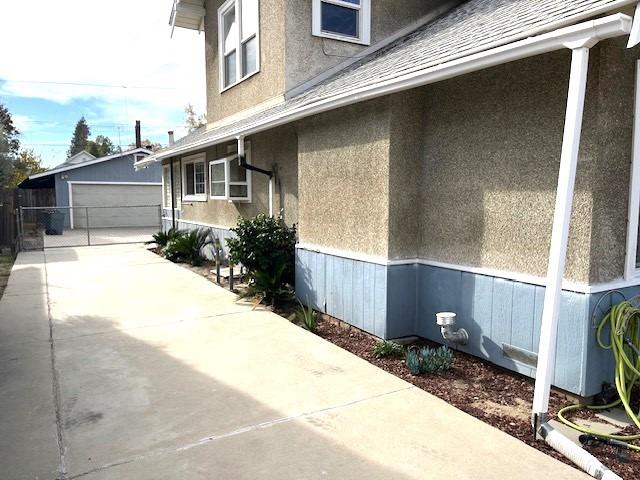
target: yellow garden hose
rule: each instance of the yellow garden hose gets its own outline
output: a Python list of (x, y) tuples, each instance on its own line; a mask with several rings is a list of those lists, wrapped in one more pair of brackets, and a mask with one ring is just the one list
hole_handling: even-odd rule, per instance
[[(622, 404), (628, 416), (640, 431), (640, 412), (634, 412), (630, 404), (633, 387), (640, 379), (640, 309), (627, 300), (613, 306), (609, 312), (603, 317), (596, 330), (596, 340), (600, 347), (612, 351), (615, 362), (615, 383), (619, 398), (615, 401), (605, 405), (572, 405), (562, 408), (558, 413), (559, 420), (565, 424), (581, 432), (597, 437), (617, 441), (626, 442), (629, 449), (640, 452), (640, 446), (630, 442), (640, 439), (640, 433), (631, 435), (614, 435), (597, 432), (576, 424), (568, 419), (564, 414), (584, 407), (591, 410), (605, 410)], [(606, 345), (602, 339), (603, 328), (608, 324), (610, 328), (610, 342)]]

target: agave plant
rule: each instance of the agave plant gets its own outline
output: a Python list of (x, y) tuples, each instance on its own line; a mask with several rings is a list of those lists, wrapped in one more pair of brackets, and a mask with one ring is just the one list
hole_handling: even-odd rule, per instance
[(300, 306), (300, 310), (296, 313), (299, 320), (303, 327), (311, 332), (315, 332), (317, 328), (318, 316), (318, 312), (314, 311), (313, 307), (309, 305), (306, 307), (298, 300)]
[(203, 250), (206, 246), (210, 245), (214, 242), (210, 237), (209, 232), (205, 229), (198, 229), (185, 232), (168, 242), (164, 250), (164, 254), (167, 259), (174, 262), (184, 262), (189, 263), (195, 266), (201, 265), (205, 259), (203, 254)]
[(161, 251), (165, 248), (169, 242), (185, 234), (185, 232), (172, 228), (171, 228), (166, 232), (160, 231), (152, 235), (152, 240), (145, 242), (145, 244), (155, 244)]

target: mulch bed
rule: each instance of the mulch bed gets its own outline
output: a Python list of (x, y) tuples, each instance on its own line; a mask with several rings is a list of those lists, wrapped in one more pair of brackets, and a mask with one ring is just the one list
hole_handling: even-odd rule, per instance
[[(451, 369), (443, 373), (428, 375), (413, 375), (406, 368), (403, 355), (378, 358), (372, 353), (377, 340), (364, 332), (323, 316), (318, 325), (317, 335), (424, 390), (442, 399), (459, 409), (499, 429), (537, 449), (574, 467), (571, 462), (541, 441), (534, 440), (530, 424), (530, 407), (533, 397), (534, 383), (532, 379), (504, 369), (462, 352), (455, 352), (455, 360)], [(624, 479), (640, 479), (640, 453), (628, 452), (628, 462), (621, 462), (614, 447), (599, 445), (587, 449)], [(564, 394), (552, 391), (550, 399), (550, 416), (554, 417), (559, 409), (571, 403)], [(418, 344), (437, 345), (422, 339)], [(580, 416), (591, 417), (591, 412), (582, 412)]]

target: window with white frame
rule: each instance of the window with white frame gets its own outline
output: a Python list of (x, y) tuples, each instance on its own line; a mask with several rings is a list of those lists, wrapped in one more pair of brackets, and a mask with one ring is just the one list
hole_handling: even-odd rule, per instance
[(326, 37), (338, 40), (370, 45), (371, 8), (371, 0), (313, 0), (313, 9), (312, 32), (314, 36)]
[(243, 201), (251, 201), (251, 172), (240, 166), (237, 155), (216, 160), (209, 163), (210, 198), (216, 200)]
[(182, 175), (182, 182), (183, 200), (206, 201), (206, 192), (205, 153), (193, 156), (183, 158)]
[(218, 11), (219, 48), (220, 66), (220, 80), (221, 90), (231, 87), (259, 71), (259, 11), (258, 0), (227, 0)]

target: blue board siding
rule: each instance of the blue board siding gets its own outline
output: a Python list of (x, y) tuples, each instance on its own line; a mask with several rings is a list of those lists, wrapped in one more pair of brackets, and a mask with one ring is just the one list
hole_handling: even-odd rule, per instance
[[(411, 335), (418, 335), (442, 343), (440, 331), (435, 322), (435, 313), (442, 311), (455, 311), (458, 315), (458, 324), (470, 333), (470, 343), (459, 350), (487, 359), (495, 364), (534, 377), (536, 368), (504, 356), (503, 343), (536, 353), (538, 347), (545, 288), (501, 278), (418, 264), (385, 266), (297, 248), (296, 255), (296, 293), (303, 303), (309, 301), (317, 309), (382, 338), (395, 338)], [(554, 385), (577, 394), (586, 396), (598, 393), (603, 381), (610, 381), (612, 371), (609, 352), (603, 351), (596, 345), (591, 320), (591, 312), (599, 296), (563, 291), (561, 301)], [(640, 288), (625, 290), (627, 297), (640, 293)]]
[(314, 308), (381, 337), (385, 337), (387, 325), (386, 317), (387, 289), (387, 267), (351, 259), (328, 255), (303, 249), (296, 249), (296, 294), (302, 303), (310, 303)]

